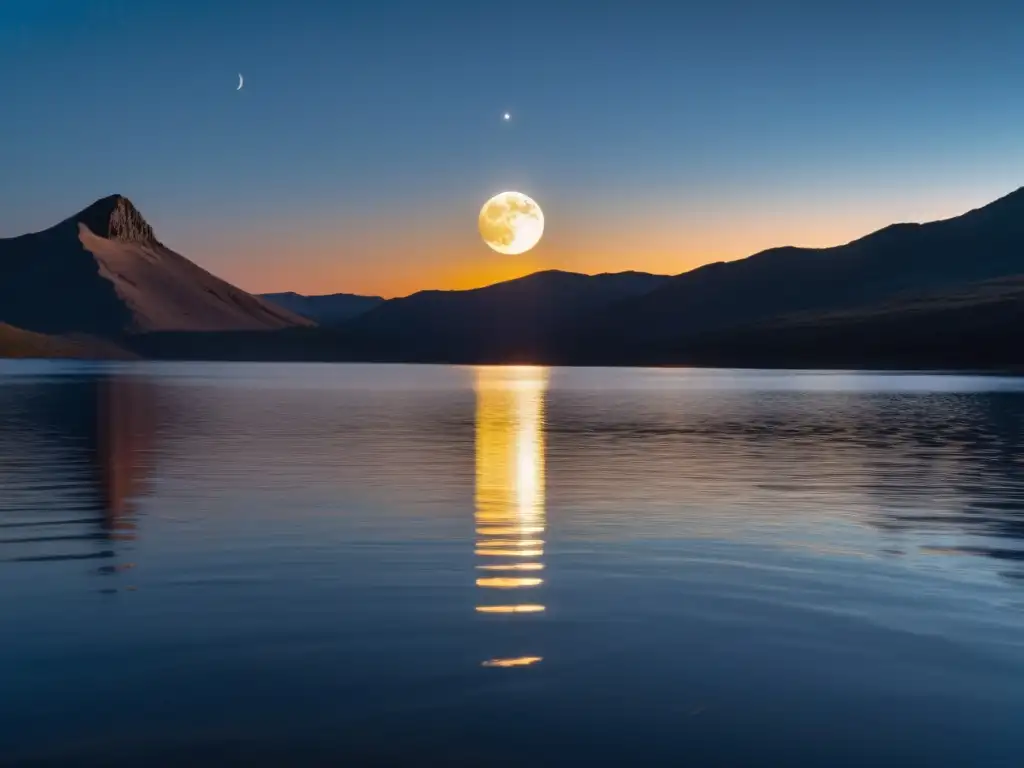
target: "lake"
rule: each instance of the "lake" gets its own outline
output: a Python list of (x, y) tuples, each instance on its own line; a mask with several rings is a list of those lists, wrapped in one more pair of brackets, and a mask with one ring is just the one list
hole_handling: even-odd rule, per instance
[(989, 376), (656, 369), (570, 369), (415, 366), (143, 363), (112, 364), (0, 361), (0, 760), (5, 765), (555, 765), (1020, 766), (1024, 745), (1024, 379)]

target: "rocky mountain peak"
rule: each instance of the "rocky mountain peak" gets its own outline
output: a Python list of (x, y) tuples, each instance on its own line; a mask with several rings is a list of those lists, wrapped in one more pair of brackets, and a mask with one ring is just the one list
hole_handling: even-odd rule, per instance
[(116, 194), (100, 199), (85, 209), (74, 219), (79, 223), (83, 224), (98, 236), (116, 241), (146, 244), (159, 244), (151, 226), (128, 198)]

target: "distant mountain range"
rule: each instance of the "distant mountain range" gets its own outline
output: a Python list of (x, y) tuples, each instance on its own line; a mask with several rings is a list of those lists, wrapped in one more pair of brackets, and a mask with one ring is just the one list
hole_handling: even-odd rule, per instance
[[(627, 358), (635, 364), (687, 364), (728, 367), (853, 368), (968, 368), (1009, 367), (1018, 368), (1024, 364), (1021, 327), (1024, 320), (1024, 274), (911, 295), (901, 294), (887, 302), (832, 312), (810, 312), (770, 318), (761, 323), (723, 328), (715, 331), (682, 333), (676, 339), (633, 346)], [(607, 355), (595, 355), (595, 359), (612, 362)]]
[(670, 279), (666, 276), (637, 272), (591, 275), (551, 270), (477, 289), (457, 291), (421, 291), (410, 296), (389, 301), (345, 324), (342, 328), (372, 347), (391, 350), (400, 357), (411, 360), (451, 359), (455, 360), (528, 361), (540, 354), (557, 354), (559, 342), (574, 333), (583, 332), (590, 320), (619, 302), (648, 294)]
[(340, 293), (325, 295), (304, 295), (292, 292), (260, 294), (261, 298), (322, 325), (335, 326), (364, 313), (374, 308), (385, 301), (382, 297)]
[(689, 334), (732, 327), (754, 327), (765, 320), (795, 313), (824, 312), (877, 305), (903, 295), (938, 291), (988, 279), (1024, 273), (1024, 188), (987, 206), (947, 220), (923, 224), (895, 224), (842, 246), (819, 249), (786, 247), (767, 250), (742, 260), (710, 264), (677, 276), (646, 296), (617, 306), (601, 327), (623, 339), (648, 342), (654, 339), (668, 340)]
[(493, 363), (898, 366), (1008, 366), (1024, 362), (1016, 323), (1024, 311), (1024, 189), (986, 206), (941, 222), (893, 225), (847, 244), (827, 249), (777, 248), (741, 260), (712, 264), (673, 277), (634, 272), (594, 275), (547, 271), (469, 291), (425, 291), (397, 299), (350, 295), (306, 296), (290, 293), (253, 296), (222, 281), (159, 244), (145, 220), (124, 197), (105, 198), (48, 231), (0, 242), (0, 321), (36, 332), (106, 336), (144, 356), (199, 359), (340, 360)]

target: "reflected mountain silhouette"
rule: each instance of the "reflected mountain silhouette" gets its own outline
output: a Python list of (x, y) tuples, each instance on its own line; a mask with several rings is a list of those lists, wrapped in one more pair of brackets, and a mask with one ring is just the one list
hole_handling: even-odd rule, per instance
[(108, 373), (89, 376), (60, 377), (7, 385), (0, 390), (0, 484), (10, 492), (0, 513), (0, 560), (36, 561), (116, 558), (116, 543), (135, 539), (137, 499), (148, 494), (155, 446), (157, 405), (155, 385), (143, 377)]
[(149, 483), (152, 475), (156, 422), (155, 387), (147, 380), (134, 377), (107, 377), (98, 382), (97, 401), (97, 436), (94, 462), (98, 475), (98, 490), (105, 517), (104, 527), (115, 538), (128, 536), (126, 532), (135, 530), (134, 517), (138, 498), (150, 492)]

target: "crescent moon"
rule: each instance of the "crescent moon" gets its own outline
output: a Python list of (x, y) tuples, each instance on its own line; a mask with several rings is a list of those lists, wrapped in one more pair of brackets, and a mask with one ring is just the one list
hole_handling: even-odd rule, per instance
[(240, 91), (243, 87), (244, 83), (244, 79), (241, 73), (239, 73), (239, 81), (238, 86), (235, 91)]

